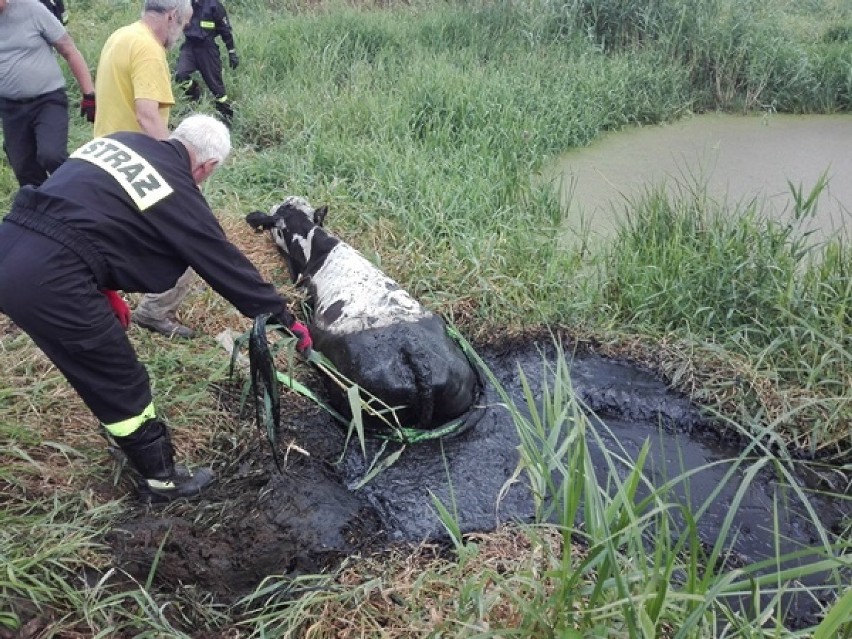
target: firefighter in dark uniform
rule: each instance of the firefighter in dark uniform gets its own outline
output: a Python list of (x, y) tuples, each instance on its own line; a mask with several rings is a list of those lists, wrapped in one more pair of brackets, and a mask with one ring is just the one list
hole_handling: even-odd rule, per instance
[(68, 14), (65, 7), (64, 0), (40, 0), (43, 5), (50, 10), (53, 14), (63, 25), (67, 25), (68, 21)]
[(139, 475), (138, 488), (143, 499), (160, 501), (196, 495), (213, 480), (212, 469), (202, 468), (193, 473), (181, 464), (176, 464), (168, 427), (155, 411), (148, 374), (138, 359), (126, 333), (131, 311), (115, 291), (160, 292), (171, 287), (189, 266), (248, 318), (268, 313), (299, 338), (298, 350), (310, 349), (311, 339), (307, 328), (291, 316), (286, 301), (226, 236), (198, 187), (230, 153), (230, 139), (226, 125), (211, 116), (193, 115), (181, 122), (168, 140), (156, 140), (142, 133), (122, 132), (96, 139), (82, 146), (38, 188), (24, 187), (17, 194), (10, 212), (0, 224), (0, 309), (22, 328), (56, 365), (130, 461)]
[(180, 48), (175, 75), (176, 82), (191, 100), (196, 101), (200, 98), (200, 86), (191, 76), (197, 70), (214, 97), (215, 108), (229, 125), (233, 116), (233, 110), (225, 88), (222, 76), (222, 63), (216, 37), (220, 37), (227, 48), (230, 68), (235, 69), (240, 65), (227, 12), (220, 0), (192, 0), (193, 14), (191, 20), (184, 29), (185, 39)]

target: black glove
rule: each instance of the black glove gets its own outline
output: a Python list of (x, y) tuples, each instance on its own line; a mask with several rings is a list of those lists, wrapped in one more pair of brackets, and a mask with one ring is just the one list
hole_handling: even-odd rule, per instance
[(239, 66), (239, 56), (235, 50), (229, 50), (228, 52), (230, 68), (233, 70)]
[(85, 118), (90, 124), (95, 122), (96, 108), (95, 93), (87, 93), (82, 96), (80, 104), (80, 115)]

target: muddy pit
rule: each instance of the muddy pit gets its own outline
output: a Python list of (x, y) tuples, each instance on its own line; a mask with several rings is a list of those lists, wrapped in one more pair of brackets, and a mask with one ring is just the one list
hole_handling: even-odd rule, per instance
[[(283, 472), (277, 472), (264, 437), (252, 429), (250, 446), (223, 456), (216, 469), (220, 480), (200, 501), (159, 506), (131, 506), (126, 519), (108, 535), (117, 566), (144, 583), (159, 553), (153, 585), (168, 592), (189, 586), (209, 592), (218, 602), (229, 603), (252, 591), (268, 575), (296, 576), (330, 570), (348, 555), (379, 550), (396, 543), (448, 540), (432, 503), (431, 493), (456, 513), (462, 532), (489, 531), (508, 521), (532, 521), (535, 506), (523, 476), (497, 499), (518, 463), (518, 438), (514, 425), (493, 384), (485, 384), (483, 417), (473, 429), (455, 438), (409, 446), (394, 464), (356, 490), (380, 444), (370, 441), (366, 458), (357, 446), (347, 443), (343, 429), (330, 415), (304, 397), (288, 393), (284, 396), (281, 439)], [(690, 469), (739, 456), (739, 443), (725, 439), (688, 399), (670, 391), (662, 381), (637, 366), (588, 354), (574, 354), (569, 360), (574, 393), (588, 406), (590, 418), (606, 449), (618, 453), (617, 472), (624, 476), (645, 440), (652, 446), (645, 472), (656, 486)], [(772, 508), (776, 499), (785, 506), (779, 521), (783, 552), (819, 541), (798, 498), (772, 473), (762, 471), (746, 491), (733, 520), (739, 535), (731, 545), (734, 561), (751, 562), (773, 556)], [(559, 357), (550, 336), (532, 340), (511, 339), (478, 347), (477, 351), (518, 406), (524, 405), (519, 368), (529, 382), (533, 396), (540, 399), (544, 383), (551, 385), (553, 370), (542, 365)], [(687, 503), (696, 513), (708, 495), (719, 485), (730, 465), (722, 463), (697, 473), (687, 484), (676, 485), (670, 498)], [(743, 472), (737, 472), (700, 516), (699, 529), (704, 542), (712, 543), (734, 500)], [(851, 507), (813, 494), (811, 503), (825, 524), (839, 533), (843, 520), (852, 516)], [(795, 625), (813, 620), (815, 612), (812, 602), (792, 603), (789, 614)], [(606, 462), (600, 445), (587, 436), (592, 457), (603, 478)], [(238, 388), (221, 391), (223, 401), (237, 407)], [(322, 388), (320, 379), (304, 378), (315, 392)], [(242, 423), (250, 424), (245, 408)]]

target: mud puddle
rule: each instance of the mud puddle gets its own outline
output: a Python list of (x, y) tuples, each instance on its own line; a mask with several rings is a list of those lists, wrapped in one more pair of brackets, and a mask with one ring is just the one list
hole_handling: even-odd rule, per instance
[[(131, 509), (126, 520), (109, 534), (117, 566), (139, 579), (146, 579), (159, 553), (154, 585), (168, 590), (191, 585), (205, 590), (224, 603), (250, 591), (269, 575), (294, 576), (325, 571), (350, 554), (381, 549), (393, 543), (449, 539), (432, 501), (437, 498), (455, 515), (462, 532), (489, 531), (507, 521), (532, 521), (536, 510), (525, 474), (507, 485), (517, 467), (519, 438), (511, 417), (494, 385), (488, 383), (482, 399), (485, 409), (478, 426), (456, 438), (409, 446), (395, 463), (357, 490), (380, 446), (370, 441), (366, 457), (356, 445), (345, 446), (345, 434), (329, 415), (301, 396), (285, 398), (282, 474), (275, 469), (267, 446), (255, 431), (255, 444), (217, 470), (221, 480), (201, 502)], [(739, 561), (752, 562), (774, 556), (777, 537), (783, 552), (821, 543), (800, 499), (767, 468), (737, 494), (748, 467), (727, 474), (740, 449), (721, 439), (696, 407), (651, 375), (630, 364), (579, 354), (569, 361), (574, 392), (589, 409), (590, 424), (600, 436), (585, 438), (603, 482), (610, 463), (624, 477), (645, 441), (651, 442), (644, 473), (656, 487), (694, 468), (705, 468), (685, 481), (674, 482), (669, 501), (680, 501), (699, 514), (699, 535), (710, 545), (736, 502), (731, 525), (737, 536), (726, 544)], [(532, 396), (540, 399), (544, 385), (551, 385), (556, 349), (550, 339), (490, 345), (477, 350), (517, 407), (526, 406), (518, 369), (528, 380)], [(852, 515), (852, 507), (814, 494), (809, 499), (826, 528), (837, 528)], [(794, 607), (791, 614), (806, 620), (809, 609)]]

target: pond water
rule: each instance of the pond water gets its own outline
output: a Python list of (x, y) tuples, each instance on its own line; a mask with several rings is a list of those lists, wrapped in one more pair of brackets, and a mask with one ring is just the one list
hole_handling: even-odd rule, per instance
[(797, 189), (809, 194), (824, 173), (828, 183), (818, 200), (816, 214), (802, 227), (817, 241), (837, 232), (852, 236), (852, 114), (799, 116), (773, 113), (743, 116), (714, 114), (691, 117), (667, 125), (633, 128), (611, 134), (589, 147), (571, 151), (559, 157), (543, 170), (541, 177), (554, 185), (567, 212), (567, 239), (582, 237), (587, 230), (593, 240), (611, 237), (628, 204), (651, 188), (663, 185), (672, 193), (705, 189), (714, 200), (734, 205), (755, 199), (765, 213), (779, 219), (788, 219), (794, 206), (789, 182)]

